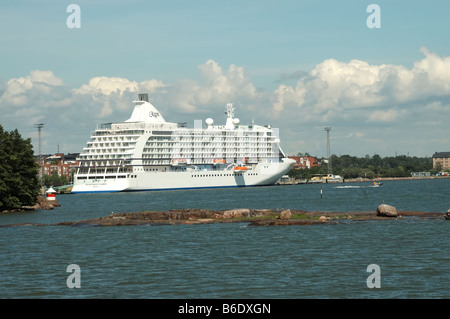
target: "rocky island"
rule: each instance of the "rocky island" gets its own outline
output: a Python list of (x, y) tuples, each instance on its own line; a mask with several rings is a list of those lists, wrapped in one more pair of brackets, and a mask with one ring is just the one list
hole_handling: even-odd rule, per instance
[(335, 224), (353, 221), (386, 220), (414, 217), (430, 219), (447, 219), (449, 213), (446, 214), (442, 213), (407, 211), (398, 211), (392, 206), (383, 203), (374, 211), (336, 212), (312, 211), (284, 209), (250, 209), (246, 208), (227, 210), (223, 211), (200, 209), (185, 209), (165, 211), (153, 211), (118, 213), (112, 213), (107, 216), (97, 218), (75, 221), (68, 221), (51, 224), (22, 224), (4, 225), (0, 227), (15, 226), (96, 226), (98, 227), (113, 226), (164, 225), (186, 225), (220, 223), (228, 223), (235, 222), (246, 223), (250, 226), (270, 226)]

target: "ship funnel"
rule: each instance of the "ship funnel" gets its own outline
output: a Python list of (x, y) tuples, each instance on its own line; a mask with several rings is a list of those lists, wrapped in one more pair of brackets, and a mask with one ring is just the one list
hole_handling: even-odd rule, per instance
[(149, 102), (148, 95), (149, 94), (139, 94), (138, 96), (138, 100), (140, 101), (144, 101)]

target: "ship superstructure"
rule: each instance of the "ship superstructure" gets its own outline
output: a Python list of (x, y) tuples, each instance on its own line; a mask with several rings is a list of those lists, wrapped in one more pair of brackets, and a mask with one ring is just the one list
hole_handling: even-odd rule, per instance
[(269, 126), (251, 125), (241, 125), (234, 114), (235, 109), (232, 103), (226, 105), (227, 118), (225, 125), (215, 125), (211, 118), (206, 119), (204, 129), (202, 121), (194, 121), (194, 128), (187, 128), (185, 124), (167, 122), (154, 106), (149, 102), (147, 94), (139, 94), (139, 99), (134, 102), (135, 106), (130, 118), (124, 122), (102, 124), (93, 133), (79, 157), (80, 164), (75, 175), (72, 193), (153, 190), (213, 187), (227, 187), (269, 185), (273, 184), (289, 170), (294, 161), (286, 157), (281, 149), (277, 130)]

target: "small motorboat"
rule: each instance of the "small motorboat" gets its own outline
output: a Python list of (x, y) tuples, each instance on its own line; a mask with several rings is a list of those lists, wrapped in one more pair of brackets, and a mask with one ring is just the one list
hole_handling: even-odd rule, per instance
[(371, 187), (379, 187), (384, 183), (380, 182), (372, 182), (370, 186)]

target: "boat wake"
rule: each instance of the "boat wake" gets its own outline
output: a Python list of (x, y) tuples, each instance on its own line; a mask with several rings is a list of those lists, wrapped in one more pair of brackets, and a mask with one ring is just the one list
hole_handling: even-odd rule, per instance
[(348, 189), (355, 188), (359, 188), (366, 187), (368, 186), (336, 186), (335, 188)]

